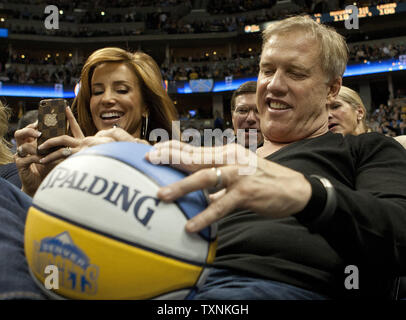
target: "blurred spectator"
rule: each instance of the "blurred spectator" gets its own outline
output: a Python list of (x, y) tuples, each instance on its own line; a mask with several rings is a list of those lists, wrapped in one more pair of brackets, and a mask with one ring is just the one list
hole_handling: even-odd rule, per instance
[(8, 121), (10, 114), (10, 110), (0, 102), (0, 177), (1, 177), (9, 181), (15, 185), (19, 188), (21, 188), (21, 184), (18, 173), (10, 147), (10, 143), (5, 139), (5, 136), (8, 131)]
[(13, 156), (11, 151), (9, 142), (5, 139), (5, 137), (8, 131), (8, 122), (10, 115), (10, 110), (8, 107), (4, 106), (2, 102), (0, 100), (0, 165), (2, 165), (13, 162)]
[(223, 131), (225, 127), (224, 126), (224, 119), (223, 119), (218, 111), (216, 111), (214, 117), (215, 115), (214, 125), (214, 129), (219, 129)]
[(406, 54), (406, 47), (404, 43), (382, 43), (378, 46), (377, 44), (369, 45), (370, 44), (355, 45), (349, 45), (350, 52), (349, 61), (351, 63), (355, 63), (364, 62), (364, 60), (371, 61), (375, 61), (389, 59), (397, 59), (401, 55)]
[(406, 102), (401, 102), (401, 99), (400, 102), (395, 102), (395, 105), (381, 104), (377, 109), (373, 111), (368, 122), (368, 126), (375, 132), (379, 132), (388, 136), (394, 137), (395, 136), (406, 135)]
[(24, 114), (20, 119), (18, 122), (18, 124), (17, 129), (21, 129), (32, 123), (36, 122), (38, 118), (38, 110), (31, 110), (24, 113)]

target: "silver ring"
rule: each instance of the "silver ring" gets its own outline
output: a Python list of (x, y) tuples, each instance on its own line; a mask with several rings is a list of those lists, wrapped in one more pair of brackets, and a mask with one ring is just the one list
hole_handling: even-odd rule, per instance
[(23, 151), (25, 150), (22, 149), (22, 146), (19, 146), (17, 149), (17, 153), (18, 157), (19, 157), (23, 158), (27, 156), (27, 153)]
[(215, 170), (216, 178), (216, 183), (214, 187), (214, 188), (219, 189), (220, 189), (224, 186), (221, 185), (223, 184), (222, 173), (221, 169), (217, 168), (213, 168), (215, 167), (211, 168), (214, 172)]
[(70, 147), (65, 147), (62, 151), (62, 155), (66, 157), (69, 157), (72, 153), (72, 151)]

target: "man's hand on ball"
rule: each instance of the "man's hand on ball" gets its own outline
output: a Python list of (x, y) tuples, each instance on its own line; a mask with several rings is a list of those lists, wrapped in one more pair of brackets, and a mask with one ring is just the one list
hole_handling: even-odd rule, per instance
[(238, 209), (247, 209), (268, 217), (277, 218), (287, 217), (304, 209), (311, 196), (311, 186), (304, 176), (300, 173), (270, 161), (257, 157), (256, 154), (237, 144), (231, 144), (220, 147), (194, 147), (178, 141), (170, 141), (156, 144), (153, 151), (149, 152), (146, 157), (150, 161), (155, 164), (167, 164), (191, 174), (182, 180), (162, 188), (158, 192), (158, 197), (164, 201), (171, 202), (186, 194), (200, 189), (211, 188), (226, 189), (222, 194), (218, 194), (206, 209), (189, 221), (186, 226), (186, 230), (190, 232), (196, 232), (206, 227), (230, 213)]

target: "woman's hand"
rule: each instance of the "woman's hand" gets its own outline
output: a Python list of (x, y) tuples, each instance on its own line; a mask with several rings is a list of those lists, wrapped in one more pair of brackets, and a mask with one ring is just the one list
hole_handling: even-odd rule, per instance
[(15, 160), (19, 173), (22, 184), (22, 190), (32, 197), (42, 181), (46, 176), (57, 164), (63, 160), (73, 152), (76, 152), (76, 148), (80, 143), (84, 136), (69, 107), (66, 110), (66, 115), (70, 125), (74, 138), (66, 135), (52, 138), (42, 144), (42, 149), (45, 149), (57, 146), (64, 147), (57, 150), (44, 157), (37, 155), (37, 138), (42, 134), (37, 130), (38, 126), (37, 123), (31, 124), (26, 127), (15, 132), (15, 137), (17, 145), (17, 153), (15, 156)]
[(237, 144), (231, 144), (221, 147), (210, 148), (194, 147), (178, 141), (170, 141), (163, 143), (159, 143), (154, 146), (155, 150), (148, 153), (145, 157), (154, 164), (167, 164), (192, 174), (178, 182), (162, 188), (158, 192), (158, 197), (164, 201), (170, 202), (190, 192), (206, 188), (224, 188), (225, 190), (212, 197), (210, 205), (186, 224), (186, 231), (195, 233), (237, 209), (247, 209), (271, 218), (280, 218), (292, 215), (304, 209), (311, 196), (311, 185), (301, 173), (259, 157), (249, 150)]
[(17, 147), (17, 152), (14, 157), (19, 173), (20, 179), (22, 183), (22, 190), (29, 195), (33, 196), (40, 183), (49, 171), (43, 166), (39, 164), (40, 157), (37, 154), (37, 139), (41, 134), (37, 129), (37, 123), (33, 123), (15, 132), (15, 136)]
[(82, 141), (85, 137), (70, 108), (68, 106), (66, 109), (66, 116), (73, 136), (65, 135), (54, 137), (49, 139), (42, 144), (38, 146), (38, 150), (44, 150), (55, 147), (59, 147), (59, 149), (47, 155), (40, 159), (40, 164), (45, 164), (54, 163), (54, 166), (72, 154), (76, 153), (80, 150), (79, 146), (81, 145)]

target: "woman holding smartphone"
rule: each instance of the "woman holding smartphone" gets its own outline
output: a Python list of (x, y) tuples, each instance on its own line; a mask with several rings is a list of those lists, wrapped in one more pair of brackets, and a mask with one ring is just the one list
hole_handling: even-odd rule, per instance
[[(103, 48), (92, 53), (87, 60), (82, 70), (80, 82), (80, 90), (72, 105), (72, 109), (66, 107), (66, 117), (69, 123), (71, 135), (63, 135), (51, 138), (37, 146), (37, 138), (42, 135), (37, 129), (39, 124), (33, 124), (15, 132), (17, 150), (16, 161), (24, 191), (32, 197), (40, 183), (55, 165), (73, 153), (77, 152), (85, 145), (96, 143), (92, 137), (102, 130), (114, 128), (115, 134), (121, 136), (121, 140), (133, 141), (137, 139), (147, 140), (152, 129), (165, 129), (171, 139), (174, 135), (171, 122), (177, 119), (176, 108), (164, 89), (160, 69), (156, 63), (149, 55), (140, 52), (132, 53), (119, 48)], [(37, 154), (37, 150), (45, 150), (59, 146), (59, 149), (42, 157)], [(98, 144), (101, 138), (97, 138)], [(74, 114), (78, 117), (76, 121)]]

